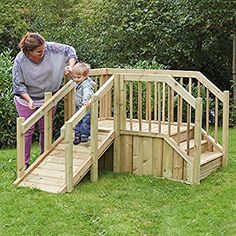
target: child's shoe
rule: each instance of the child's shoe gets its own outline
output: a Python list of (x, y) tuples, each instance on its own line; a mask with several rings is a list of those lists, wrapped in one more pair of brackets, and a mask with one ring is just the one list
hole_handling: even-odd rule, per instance
[(82, 135), (81, 138), (81, 142), (85, 143), (89, 141), (88, 138), (88, 136), (84, 135)]
[(81, 138), (79, 137), (75, 137), (73, 143), (74, 145), (78, 145), (81, 141)]

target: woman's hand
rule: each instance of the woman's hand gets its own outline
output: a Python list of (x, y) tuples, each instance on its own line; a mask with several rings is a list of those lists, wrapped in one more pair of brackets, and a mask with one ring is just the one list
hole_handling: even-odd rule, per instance
[(30, 109), (35, 109), (34, 103), (32, 99), (30, 99), (28, 103)]
[(64, 75), (67, 76), (71, 76), (72, 74), (72, 66), (68, 65), (70, 66), (66, 66), (64, 70)]

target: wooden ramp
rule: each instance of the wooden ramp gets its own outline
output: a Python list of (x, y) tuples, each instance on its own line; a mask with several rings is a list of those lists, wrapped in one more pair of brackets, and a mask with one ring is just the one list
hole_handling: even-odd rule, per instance
[[(65, 175), (65, 148), (64, 139), (61, 139), (48, 152), (37, 161), (27, 170), (23, 176), (14, 182), (19, 186), (29, 187), (39, 189), (43, 191), (55, 193), (61, 193), (66, 192)], [(92, 162), (91, 154), (90, 149), (90, 142), (85, 144), (73, 145), (73, 186), (77, 185), (90, 169)], [(100, 158), (113, 142), (115, 135), (114, 131), (110, 129), (106, 128), (99, 131), (98, 138), (98, 158)]]

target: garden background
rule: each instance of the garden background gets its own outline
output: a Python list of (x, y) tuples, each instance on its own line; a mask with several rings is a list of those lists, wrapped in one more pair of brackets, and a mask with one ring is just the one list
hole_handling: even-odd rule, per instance
[[(90, 0), (1, 0), (0, 5), (0, 105), (0, 174), (0, 235), (205, 235), (236, 235), (235, 219), (236, 215), (236, 179), (235, 142), (236, 110), (233, 104), (233, 84), (232, 77), (233, 39), (236, 23), (236, 1), (211, 0)], [(152, 177), (135, 177), (129, 174), (119, 175), (107, 172), (101, 177), (100, 182), (87, 185), (87, 179), (71, 195), (56, 196), (33, 190), (16, 188), (12, 183), (16, 177), (15, 172), (15, 164), (16, 154), (14, 149), (16, 141), (16, 111), (13, 101), (11, 72), (13, 60), (19, 50), (17, 46), (22, 36), (28, 31), (41, 33), (47, 40), (71, 45), (76, 49), (79, 60), (90, 63), (92, 68), (107, 67), (148, 68), (156, 69), (161, 68), (184, 70), (199, 70), (223, 91), (230, 90), (230, 125), (229, 162), (229, 166), (204, 180), (200, 186), (189, 186)], [(56, 125), (60, 126), (62, 113), (59, 105), (56, 121)], [(38, 156), (38, 148), (34, 147), (32, 155)]]

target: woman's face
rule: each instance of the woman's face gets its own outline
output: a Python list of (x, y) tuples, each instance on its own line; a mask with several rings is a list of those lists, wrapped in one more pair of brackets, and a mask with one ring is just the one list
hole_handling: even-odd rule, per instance
[(45, 46), (44, 44), (40, 46), (33, 50), (29, 52), (32, 57), (34, 57), (34, 58), (39, 60), (44, 56), (45, 52)]

